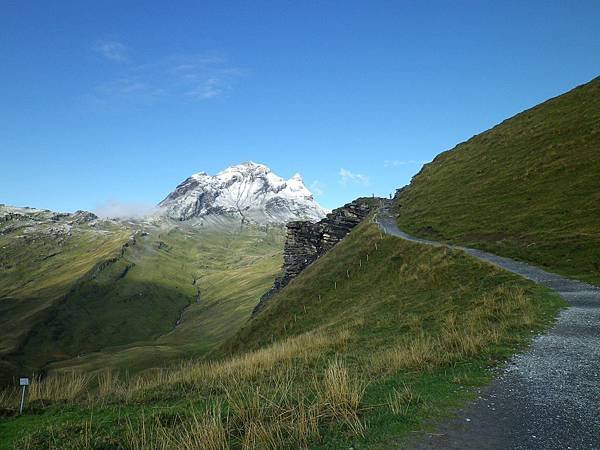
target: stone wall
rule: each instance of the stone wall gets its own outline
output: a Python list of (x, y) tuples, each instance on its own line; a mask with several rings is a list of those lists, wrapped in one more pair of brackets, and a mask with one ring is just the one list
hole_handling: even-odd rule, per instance
[(354, 201), (334, 210), (319, 222), (314, 223), (306, 221), (295, 221), (287, 224), (287, 233), (284, 248), (284, 262), (281, 275), (276, 279), (272, 288), (263, 295), (254, 310), (253, 315), (259, 312), (273, 295), (285, 286), (309, 265), (339, 242), (374, 209), (380, 205), (380, 198), (360, 198)]

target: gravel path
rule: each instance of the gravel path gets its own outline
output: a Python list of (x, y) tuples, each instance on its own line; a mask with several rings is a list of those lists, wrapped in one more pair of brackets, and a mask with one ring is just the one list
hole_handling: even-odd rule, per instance
[[(547, 333), (536, 337), (526, 353), (513, 357), (499, 377), (483, 390), (473, 403), (458, 411), (456, 417), (437, 425), (435, 433), (425, 433), (407, 447), (415, 449), (600, 449), (600, 288), (552, 274), (527, 264), (478, 250), (455, 246), (450, 246), (463, 250), (474, 257), (496, 265), (556, 291), (570, 305), (560, 313), (556, 323)], [(387, 234), (411, 241), (438, 246), (443, 244), (412, 237), (398, 229), (396, 222), (389, 210), (391, 204), (387, 203), (378, 213), (377, 223)]]

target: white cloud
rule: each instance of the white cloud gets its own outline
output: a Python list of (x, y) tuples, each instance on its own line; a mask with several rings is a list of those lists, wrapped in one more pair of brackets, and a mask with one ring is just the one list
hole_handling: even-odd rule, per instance
[(418, 163), (417, 162), (416, 160), (385, 160), (384, 163), (384, 167), (389, 168), (397, 167), (405, 165), (414, 164)]
[(110, 40), (96, 40), (92, 46), (93, 50), (105, 58), (117, 62), (129, 62), (129, 48), (123, 44), (119, 42)]
[(316, 195), (321, 197), (324, 193), (324, 188), (321, 182), (317, 180), (316, 180), (311, 183), (310, 187), (310, 191)]
[(345, 185), (349, 182), (353, 182), (365, 185), (365, 186), (369, 185), (369, 178), (366, 176), (361, 174), (355, 173), (343, 168), (341, 168), (339, 172), (340, 180), (341, 184)]
[(142, 218), (153, 214), (158, 211), (158, 208), (154, 205), (144, 203), (132, 202), (125, 202), (113, 199), (105, 202), (95, 209), (94, 213), (100, 217), (105, 218)]
[(125, 45), (112, 41), (98, 41), (92, 48), (107, 58), (117, 61), (126, 61), (130, 64), (113, 67), (113, 76), (97, 84), (89, 97), (101, 104), (108, 104), (116, 102), (139, 103), (146, 104), (157, 99), (177, 98), (189, 101), (206, 101), (223, 96), (232, 90), (234, 81), (245, 74), (244, 70), (230, 65), (224, 56), (216, 54), (206, 54), (170, 55), (153, 61), (140, 63), (128, 57), (129, 50)]

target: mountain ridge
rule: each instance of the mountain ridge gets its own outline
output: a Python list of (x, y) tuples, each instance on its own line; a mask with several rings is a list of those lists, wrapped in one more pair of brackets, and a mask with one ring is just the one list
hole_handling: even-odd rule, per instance
[(201, 172), (192, 175), (186, 179), (158, 205), (161, 209), (161, 213), (173, 219), (182, 221), (197, 218), (208, 220), (217, 217), (235, 217), (243, 223), (253, 223), (262, 224), (271, 223), (284, 224), (290, 221), (299, 220), (317, 221), (323, 218), (328, 211), (320, 206), (306, 187), (300, 175), (296, 173), (290, 180), (285, 180), (274, 173), (265, 165), (249, 161), (244, 163), (228, 167), (214, 176)]

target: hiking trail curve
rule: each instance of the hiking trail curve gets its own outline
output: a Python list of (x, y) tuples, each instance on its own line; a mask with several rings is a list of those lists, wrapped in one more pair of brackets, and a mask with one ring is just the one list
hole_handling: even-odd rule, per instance
[(412, 449), (600, 449), (600, 288), (550, 273), (529, 264), (474, 249), (440, 243), (410, 236), (399, 229), (391, 210), (391, 202), (386, 201), (378, 212), (375, 220), (384, 233), (410, 241), (435, 246), (446, 246), (464, 251), (475, 258), (493, 264), (555, 291), (570, 305), (560, 312), (554, 325), (544, 334), (536, 336), (526, 352), (513, 357), (489, 386), (482, 388), (477, 399), (457, 412), (456, 416), (434, 426), (435, 433), (424, 433), (407, 445)]

